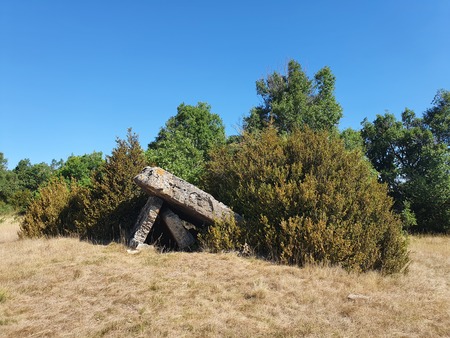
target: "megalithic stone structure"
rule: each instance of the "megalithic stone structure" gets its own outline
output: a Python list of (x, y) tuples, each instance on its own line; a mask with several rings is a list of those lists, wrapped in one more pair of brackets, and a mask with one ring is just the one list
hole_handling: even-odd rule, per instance
[(150, 196), (147, 201), (145, 205), (141, 211), (133, 229), (131, 238), (129, 242), (129, 247), (136, 248), (140, 244), (144, 244), (145, 241), (158, 216), (158, 215), (163, 204), (163, 200), (155, 196)]
[(194, 218), (202, 221), (207, 224), (212, 224), (217, 220), (222, 220), (229, 217), (233, 217), (238, 221), (242, 218), (224, 204), (218, 201), (211, 195), (191, 184), (159, 167), (146, 167), (134, 179), (135, 183), (139, 186), (146, 192), (151, 195), (159, 197), (170, 205), (174, 206), (182, 212)]
[(195, 243), (195, 239), (191, 234), (185, 227), (184, 223), (186, 222), (179, 218), (179, 216), (167, 208), (161, 211), (160, 216), (172, 235), (179, 249), (183, 250), (187, 248)]

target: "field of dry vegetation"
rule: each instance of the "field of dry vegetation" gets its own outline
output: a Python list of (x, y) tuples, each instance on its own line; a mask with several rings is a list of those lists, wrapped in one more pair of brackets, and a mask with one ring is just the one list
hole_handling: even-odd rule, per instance
[[(377, 273), (350, 274), (337, 267), (310, 266), (302, 268), (275, 265), (253, 258), (244, 258), (234, 254), (180, 253), (160, 253), (153, 248), (130, 255), (124, 246), (117, 244), (105, 246), (95, 245), (70, 238), (17, 240), (17, 222), (7, 217), (0, 224), (0, 336), (7, 337), (265, 337), (450, 337), (450, 237), (412, 237), (410, 247), (412, 261), (407, 275), (384, 277)], [(352, 294), (364, 296), (352, 299)]]

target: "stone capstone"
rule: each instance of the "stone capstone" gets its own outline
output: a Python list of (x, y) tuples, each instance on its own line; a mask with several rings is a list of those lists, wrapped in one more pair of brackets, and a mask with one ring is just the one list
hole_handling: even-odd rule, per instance
[(145, 167), (143, 171), (134, 178), (135, 183), (139, 186), (146, 192), (151, 195), (157, 196), (170, 204), (177, 206), (180, 210), (189, 215), (210, 224), (214, 223), (217, 219), (223, 219), (227, 217), (235, 217), (238, 221), (241, 217), (224, 204), (218, 201), (211, 195), (191, 184), (159, 167)]
[(179, 249), (183, 250), (192, 246), (196, 241), (194, 235), (198, 229), (198, 226), (208, 226), (219, 220), (225, 220), (228, 218), (234, 218), (237, 222), (242, 218), (224, 204), (218, 201), (211, 195), (191, 184), (161, 168), (157, 167), (146, 167), (134, 179), (135, 183), (149, 195), (150, 195), (135, 224), (129, 243), (130, 247), (135, 248), (143, 244), (146, 240), (153, 226), (158, 220), (168, 231)]

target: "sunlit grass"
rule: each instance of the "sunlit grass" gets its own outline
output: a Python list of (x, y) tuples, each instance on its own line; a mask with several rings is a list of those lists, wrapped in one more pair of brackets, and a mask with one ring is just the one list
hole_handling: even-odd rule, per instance
[[(234, 254), (178, 253), (161, 253), (153, 247), (134, 255), (128, 254), (124, 246), (116, 244), (105, 246), (95, 245), (68, 238), (29, 240), (16, 240), (0, 243), (0, 335), (7, 337), (47, 336), (90, 337), (164, 337), (251, 337), (255, 336), (274, 337), (321, 336), (354, 337), (450, 337), (450, 237), (426, 237), (411, 238), (411, 262), (409, 274), (385, 277), (375, 272), (360, 274), (349, 273), (337, 267), (319, 267), (312, 265), (302, 268), (275, 265), (253, 258), (244, 258)], [(349, 294), (364, 295), (362, 299), (348, 299)]]

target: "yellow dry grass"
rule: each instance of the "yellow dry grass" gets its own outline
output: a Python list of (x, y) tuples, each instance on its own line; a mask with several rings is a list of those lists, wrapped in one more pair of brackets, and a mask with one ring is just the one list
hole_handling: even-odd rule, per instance
[(12, 215), (0, 215), (0, 243), (10, 242), (18, 239), (18, 233), (19, 229), (18, 220), (16, 216)]
[[(376, 273), (350, 274), (339, 268), (310, 266), (302, 268), (275, 265), (252, 258), (243, 258), (233, 254), (179, 253), (159, 253), (153, 248), (134, 255), (128, 254), (124, 246), (117, 244), (106, 246), (94, 245), (69, 238), (9, 241), (0, 243), (0, 336), (7, 337), (303, 337), (450, 337), (450, 237), (413, 237), (411, 241), (411, 262), (409, 275), (383, 277)], [(363, 295), (369, 298), (349, 300), (349, 294)]]

